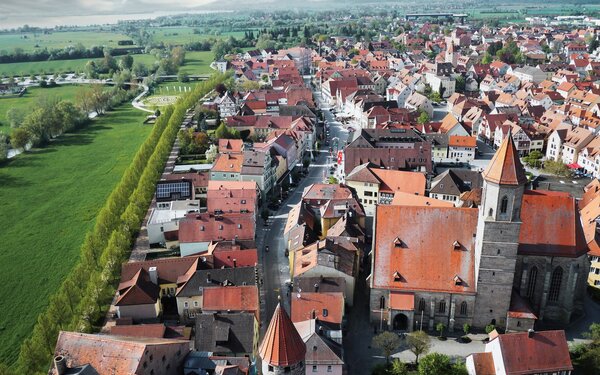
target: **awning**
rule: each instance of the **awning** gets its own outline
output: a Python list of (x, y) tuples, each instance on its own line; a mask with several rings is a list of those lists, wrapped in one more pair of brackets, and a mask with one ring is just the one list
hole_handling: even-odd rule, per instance
[(568, 168), (573, 169), (578, 169), (582, 168), (579, 164), (575, 163), (571, 163), (573, 164), (567, 164)]
[(390, 303), (389, 305), (392, 310), (397, 310), (410, 311), (414, 310), (414, 293), (396, 292), (391, 291), (390, 296)]

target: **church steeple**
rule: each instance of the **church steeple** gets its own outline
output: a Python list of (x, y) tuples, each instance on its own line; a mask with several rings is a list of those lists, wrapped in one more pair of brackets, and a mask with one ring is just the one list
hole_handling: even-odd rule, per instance
[(502, 185), (524, 185), (527, 181), (524, 169), (520, 161), (517, 149), (514, 143), (510, 128), (508, 134), (495, 154), (488, 166), (482, 174), (486, 181)]
[[(262, 360), (263, 366), (263, 374), (278, 374), (284, 372), (299, 373), (303, 373), (304, 367), (303, 363), (306, 353), (306, 346), (288, 315), (279, 303), (276, 308), (264, 338), (259, 348), (259, 354)], [(287, 367), (288, 371), (284, 371)]]

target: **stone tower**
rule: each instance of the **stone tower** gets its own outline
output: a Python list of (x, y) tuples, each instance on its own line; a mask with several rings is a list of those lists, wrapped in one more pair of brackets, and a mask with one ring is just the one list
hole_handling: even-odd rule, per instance
[(454, 45), (452, 39), (453, 38), (446, 38), (447, 50), (446, 48), (445, 57), (445, 62), (448, 63), (452, 63), (453, 66), (456, 67), (458, 59), (458, 56), (456, 52), (455, 54)]
[(305, 366), (304, 362), (306, 353), (306, 346), (289, 317), (279, 303), (276, 308), (270, 323), (266, 331), (265, 336), (259, 348), (259, 353), (262, 363), (262, 375), (277, 375), (281, 374), (294, 375), (305, 375)]
[(520, 215), (524, 186), (527, 180), (510, 131), (483, 174), (484, 182), (478, 221), (475, 256), (475, 276), (477, 292), (473, 325), (482, 328), (489, 324), (494, 324), (499, 327), (504, 328), (506, 324), (506, 318), (510, 305), (517, 258), (517, 253), (521, 223)]

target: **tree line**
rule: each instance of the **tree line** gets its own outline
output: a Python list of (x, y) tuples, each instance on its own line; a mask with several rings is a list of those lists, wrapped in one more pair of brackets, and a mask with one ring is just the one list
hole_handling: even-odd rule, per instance
[(78, 44), (60, 49), (54, 49), (48, 50), (47, 48), (39, 49), (30, 52), (26, 52), (21, 48), (17, 47), (11, 52), (2, 51), (4, 52), (0, 54), (0, 63), (32, 62), (88, 58), (99, 58), (103, 57), (105, 53), (109, 53), (114, 56), (120, 55), (124, 55), (128, 53), (128, 49), (109, 49), (99, 46), (93, 46), (89, 48), (85, 48), (83, 44), (79, 43)]
[(121, 264), (127, 259), (133, 243), (152, 199), (158, 181), (187, 110), (191, 107), (204, 95), (228, 77), (225, 75), (215, 75), (211, 79), (196, 87), (194, 91), (172, 106), (167, 107), (161, 114), (148, 137), (138, 150), (132, 162), (98, 214), (94, 228), (88, 233), (81, 247), (81, 256), (79, 261), (54, 295), (50, 298), (48, 308), (39, 315), (31, 336), (23, 342), (16, 367), (16, 373), (45, 374), (50, 365), (58, 333), (62, 330), (67, 330), (90, 333), (98, 331), (114, 295), (119, 281)]
[[(29, 146), (38, 148), (47, 145), (50, 141), (66, 132), (72, 131), (87, 124), (89, 119), (89, 113), (94, 112), (100, 115), (129, 100), (136, 94), (137, 90), (124, 90), (118, 87), (107, 90), (101, 85), (94, 85), (90, 88), (82, 88), (78, 94), (78, 103), (76, 104), (71, 101), (48, 96), (41, 97), (34, 109), (29, 111), (13, 108), (8, 110), (6, 116), (11, 128), (10, 139), (11, 146), (18, 150), (24, 150)], [(2, 153), (0, 147), (0, 160)]]

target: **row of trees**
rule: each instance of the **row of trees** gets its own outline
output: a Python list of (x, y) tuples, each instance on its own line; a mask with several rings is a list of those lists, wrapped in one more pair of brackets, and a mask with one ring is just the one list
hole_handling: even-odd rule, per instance
[(63, 283), (55, 295), (51, 297), (48, 309), (39, 315), (31, 337), (23, 342), (17, 365), (17, 373), (41, 374), (47, 372), (59, 330), (72, 330), (80, 332), (95, 332), (105, 315), (116, 290), (121, 264), (127, 257), (154, 193), (158, 181), (186, 111), (217, 83), (224, 78), (219, 75), (199, 86), (189, 95), (175, 105), (166, 108), (162, 113), (149, 136), (137, 152), (132, 162), (98, 214), (94, 228), (87, 235), (81, 249), (81, 259)]
[(17, 47), (11, 53), (0, 53), (0, 63), (10, 63), (23, 62), (44, 61), (73, 59), (86, 58), (102, 58), (107, 52), (113, 55), (122, 55), (127, 53), (127, 51), (123, 49), (116, 49), (110, 50), (104, 47), (98, 46), (93, 46), (87, 49), (83, 44), (80, 43), (60, 49), (54, 49), (48, 50), (47, 48), (37, 49), (30, 52), (26, 52), (21, 48)]

